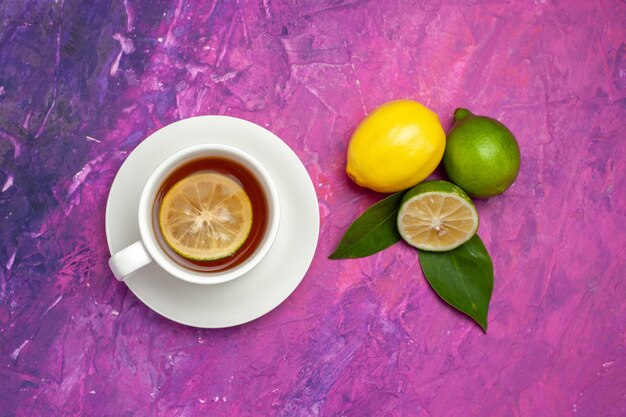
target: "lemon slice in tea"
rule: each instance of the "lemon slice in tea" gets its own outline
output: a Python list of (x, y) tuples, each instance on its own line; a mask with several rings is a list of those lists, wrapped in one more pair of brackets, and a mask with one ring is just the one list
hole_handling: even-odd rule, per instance
[(464, 191), (452, 183), (445, 181), (428, 181), (419, 184), (407, 191), (402, 200), (397, 219), (397, 225), (401, 236), (409, 244), (422, 250), (431, 251), (448, 251), (461, 245), (475, 235), (479, 222), (477, 212), (471, 200)]
[(239, 183), (225, 175), (213, 172), (195, 174), (180, 180), (167, 192), (163, 198), (159, 212), (159, 223), (162, 234), (167, 244), (178, 254), (188, 259), (206, 261), (221, 259), (233, 254), (243, 245), (251, 230), (253, 214), (250, 200), (244, 189)]

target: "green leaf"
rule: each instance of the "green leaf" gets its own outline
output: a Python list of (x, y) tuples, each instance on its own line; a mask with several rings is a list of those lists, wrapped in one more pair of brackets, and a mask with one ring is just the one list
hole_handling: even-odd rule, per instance
[(458, 248), (445, 252), (435, 252), (419, 251), (419, 259), (421, 267), (429, 283), (440, 297), (446, 302), (460, 311), (470, 316), (487, 332), (487, 320), (489, 304), (493, 288), (493, 265), (489, 255), (479, 236), (476, 235)]
[(335, 259), (358, 258), (368, 256), (380, 251), (398, 242), (401, 238), (396, 226), (397, 218), (397, 214), (402, 197), (403, 192), (398, 192), (384, 199), (370, 207), (358, 218), (351, 225), (346, 232), (334, 253), (329, 256), (330, 259)]

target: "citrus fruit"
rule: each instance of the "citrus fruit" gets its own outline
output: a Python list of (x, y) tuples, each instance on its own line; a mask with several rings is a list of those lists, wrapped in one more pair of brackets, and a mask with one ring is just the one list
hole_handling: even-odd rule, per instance
[(231, 255), (242, 246), (250, 232), (252, 224), (252, 206), (248, 196), (240, 184), (226, 175), (214, 172), (204, 172), (185, 177), (175, 184), (163, 197), (159, 212), (159, 223), (162, 234), (167, 244), (178, 254), (189, 259), (206, 261), (224, 258)]
[(516, 139), (509, 129), (497, 120), (488, 117), (475, 115), (465, 109), (457, 109), (454, 116), (455, 121), (448, 136), (447, 144), (443, 159), (446, 172), (451, 181), (458, 185), (471, 196), (485, 198), (501, 194), (513, 183), (518, 174), (520, 166), (520, 151)]
[(445, 181), (426, 181), (408, 190), (403, 197), (398, 214), (397, 221), (398, 230), (402, 238), (409, 244), (419, 249), (429, 251), (448, 251), (461, 245), (475, 235), (479, 224), (477, 212), (471, 200), (464, 191), (452, 183)]
[(445, 146), (445, 134), (437, 114), (416, 101), (406, 100), (399, 100), (386, 103), (367, 116), (359, 125), (351, 138), (348, 149), (346, 171), (350, 178), (359, 185), (380, 192), (389, 193), (407, 189), (430, 175), (441, 161)]

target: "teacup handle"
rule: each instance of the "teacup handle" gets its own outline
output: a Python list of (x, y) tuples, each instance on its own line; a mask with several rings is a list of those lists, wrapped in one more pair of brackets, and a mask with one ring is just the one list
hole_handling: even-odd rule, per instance
[(114, 275), (118, 281), (123, 281), (133, 272), (153, 262), (153, 260), (140, 240), (111, 256), (108, 263)]

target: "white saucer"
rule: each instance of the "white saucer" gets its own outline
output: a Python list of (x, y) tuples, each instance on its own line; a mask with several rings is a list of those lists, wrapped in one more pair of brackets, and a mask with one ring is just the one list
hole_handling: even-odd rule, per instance
[(156, 265), (149, 266), (137, 272), (125, 281), (132, 292), (147, 306), (164, 317), (185, 325), (206, 328), (220, 328), (234, 326), (251, 321), (269, 312), (281, 303), (293, 292), (304, 276), (313, 258), (317, 243), (319, 230), (319, 217), (318, 202), (313, 184), (305, 168), (294, 152), (274, 134), (257, 125), (240, 119), (223, 116), (200, 116), (173, 123), (152, 134), (131, 153), (121, 167), (114, 180), (109, 194), (106, 211), (106, 234), (110, 252), (115, 253), (140, 239), (137, 215), (139, 199), (143, 187), (151, 172), (171, 154), (185, 147), (202, 143), (221, 143), (238, 147), (258, 160), (269, 172), (278, 190), (281, 209), (280, 225), (274, 244), (264, 259), (252, 270), (240, 278), (221, 284), (209, 285), (193, 284), (175, 278)]

